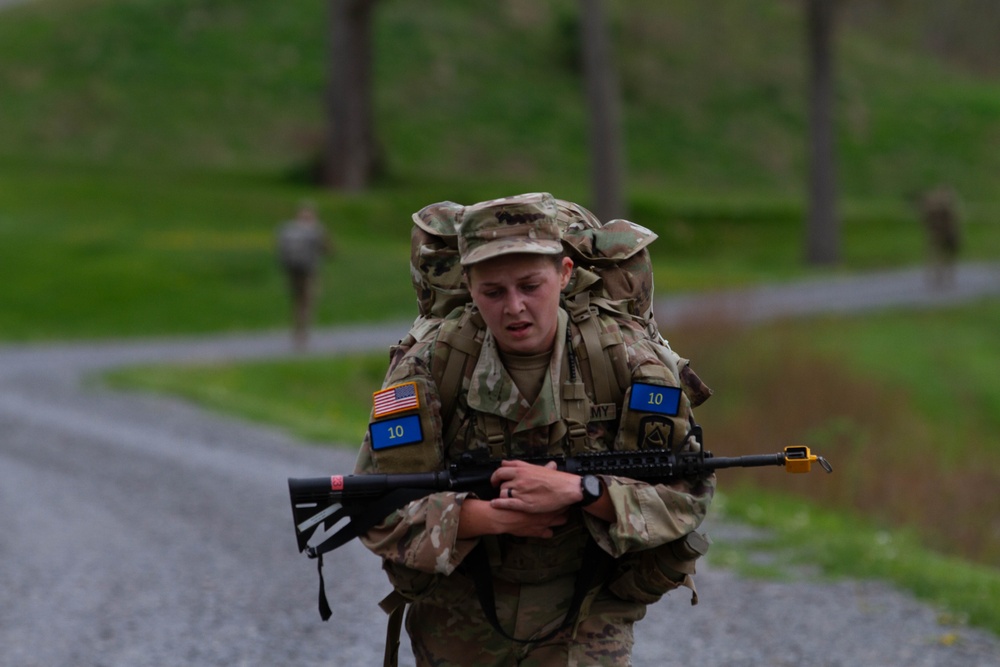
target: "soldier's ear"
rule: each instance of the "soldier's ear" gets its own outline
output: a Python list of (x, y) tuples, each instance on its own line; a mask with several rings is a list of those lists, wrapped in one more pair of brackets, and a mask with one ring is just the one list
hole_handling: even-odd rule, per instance
[(560, 290), (564, 289), (568, 284), (572, 275), (574, 264), (572, 259), (564, 256), (560, 263)]

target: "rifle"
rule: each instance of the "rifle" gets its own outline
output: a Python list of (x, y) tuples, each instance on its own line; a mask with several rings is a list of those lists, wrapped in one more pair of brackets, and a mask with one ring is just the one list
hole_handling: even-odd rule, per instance
[[(288, 483), (299, 551), (318, 559), (320, 616), (325, 622), (333, 614), (326, 598), (322, 554), (337, 548), (382, 522), (389, 514), (416, 499), (441, 491), (470, 491), (485, 500), (497, 497), (497, 489), (490, 484), (491, 475), (502, 464), (500, 459), (484, 459), (467, 453), (444, 470), (420, 473), (344, 475), (314, 478), (289, 478)], [(553, 457), (525, 460), (540, 465), (555, 461), (559, 470), (579, 475), (613, 475), (654, 483), (664, 483), (683, 478), (698, 478), (721, 468), (741, 467), (782, 466), (790, 473), (808, 473), (813, 463), (819, 463), (829, 474), (833, 467), (821, 456), (813, 455), (806, 446), (789, 446), (782, 453), (733, 457), (716, 457), (705, 451), (675, 454), (668, 450), (587, 453), (571, 457)], [(466, 559), (470, 564), (481, 605), (492, 626), (511, 641), (528, 641), (507, 635), (497, 621), (489, 575), (488, 559), (480, 544)], [(578, 576), (571, 605), (562, 624), (548, 636), (572, 623), (578, 614), (583, 598), (581, 593), (589, 589), (590, 571), (584, 568)], [(603, 553), (595, 547), (591, 556), (594, 560)], [(397, 625), (402, 617), (394, 613)]]
[[(313, 478), (289, 478), (288, 482), (299, 553), (305, 551), (310, 558), (315, 558), (344, 544), (382, 522), (389, 514), (416, 499), (440, 491), (468, 491), (485, 500), (497, 497), (497, 489), (490, 484), (491, 475), (502, 464), (500, 459), (485, 460), (466, 454), (444, 470), (420, 473), (348, 475)], [(698, 478), (719, 469), (737, 467), (784, 466), (788, 473), (807, 473), (816, 462), (827, 472), (833, 469), (824, 457), (812, 454), (806, 446), (788, 446), (780, 453), (731, 457), (716, 457), (706, 451), (676, 454), (666, 450), (586, 453), (571, 457), (552, 457), (526, 460), (541, 465), (555, 460), (559, 470), (579, 475), (613, 475), (656, 484), (684, 478)]]

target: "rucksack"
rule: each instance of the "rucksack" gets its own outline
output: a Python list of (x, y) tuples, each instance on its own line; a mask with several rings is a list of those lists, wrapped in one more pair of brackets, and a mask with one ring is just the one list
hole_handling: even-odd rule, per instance
[[(661, 361), (676, 372), (694, 407), (703, 402), (711, 393), (663, 338), (655, 321), (653, 305), (653, 271), (648, 247), (658, 237), (654, 232), (631, 221), (618, 219), (603, 223), (586, 208), (566, 200), (557, 200), (557, 221), (562, 230), (565, 253), (574, 260), (573, 277), (563, 293), (563, 305), (580, 328), (584, 340), (591, 348), (600, 349), (598, 328), (586, 326), (590, 313), (600, 310), (625, 326), (641, 330), (654, 346)], [(469, 310), (472, 298), (463, 282), (456, 227), (463, 206), (449, 200), (426, 206), (412, 215), (410, 272), (412, 284), (417, 296), (418, 314), (408, 334), (391, 350), (390, 371), (413, 345), (430, 339), (438, 333), (445, 319), (454, 319), (459, 309)], [(449, 331), (450, 353), (446, 367), (435, 372), (442, 398), (442, 416), (446, 426), (452, 411), (452, 402), (459, 388), (466, 357), (476, 357), (482, 338), (482, 323), (472, 318), (457, 331)], [(591, 377), (601, 378), (599, 402), (614, 402), (625, 392), (630, 378), (621, 377), (620, 367), (591, 368)], [(604, 363), (603, 355), (589, 354), (590, 364)]]
[[(602, 224), (594, 214), (578, 204), (556, 199), (558, 210), (557, 221), (563, 231), (564, 245), (577, 266), (596, 272), (603, 280), (605, 290), (610, 298), (628, 305), (629, 313), (645, 322), (652, 322), (652, 269), (647, 246), (657, 238), (655, 233), (633, 222), (618, 219)], [(469, 293), (462, 283), (462, 268), (459, 262), (456, 224), (463, 207), (453, 202), (445, 201), (426, 206), (412, 216), (414, 224), (411, 234), (411, 279), (418, 298), (418, 315), (416, 325), (423, 319), (442, 318), (470, 301)]]

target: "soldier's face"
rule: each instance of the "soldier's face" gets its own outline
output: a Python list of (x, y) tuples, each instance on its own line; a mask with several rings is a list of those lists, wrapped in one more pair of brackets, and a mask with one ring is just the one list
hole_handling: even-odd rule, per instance
[(548, 256), (533, 254), (513, 254), (498, 257), (472, 265), (468, 273), (472, 298), (502, 351), (520, 354), (538, 354), (552, 349), (557, 330), (560, 291), (567, 285), (572, 272), (573, 261), (565, 257), (557, 264)]

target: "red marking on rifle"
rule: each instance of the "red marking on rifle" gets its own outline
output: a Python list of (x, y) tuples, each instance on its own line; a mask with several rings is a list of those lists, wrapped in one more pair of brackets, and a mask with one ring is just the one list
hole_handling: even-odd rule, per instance
[(344, 483), (343, 476), (339, 475), (334, 475), (336, 476), (331, 476), (331, 489), (334, 491), (342, 491), (344, 487)]

